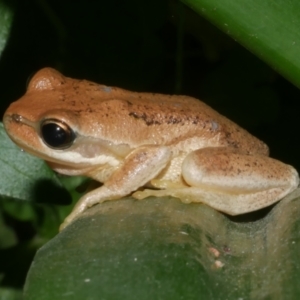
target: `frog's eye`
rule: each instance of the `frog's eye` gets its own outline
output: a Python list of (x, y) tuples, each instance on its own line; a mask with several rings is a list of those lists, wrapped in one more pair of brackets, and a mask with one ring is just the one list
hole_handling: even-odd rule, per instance
[(46, 145), (54, 149), (65, 149), (71, 146), (75, 140), (76, 136), (73, 130), (65, 123), (55, 119), (47, 119), (42, 122), (40, 128), (41, 136)]

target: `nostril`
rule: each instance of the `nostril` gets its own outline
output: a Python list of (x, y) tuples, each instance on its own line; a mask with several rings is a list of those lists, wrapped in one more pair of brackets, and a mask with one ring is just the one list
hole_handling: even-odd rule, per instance
[(29, 120), (21, 115), (17, 114), (5, 114), (4, 117), (3, 121), (4, 123), (4, 127), (9, 126), (10, 123), (14, 123), (16, 126), (25, 125), (26, 125), (35, 129), (36, 131), (39, 125), (39, 122), (34, 122)]
[(11, 119), (16, 122), (18, 123), (22, 122), (22, 118), (23, 119), (21, 115), (16, 114), (12, 114), (14, 115), (11, 115)]

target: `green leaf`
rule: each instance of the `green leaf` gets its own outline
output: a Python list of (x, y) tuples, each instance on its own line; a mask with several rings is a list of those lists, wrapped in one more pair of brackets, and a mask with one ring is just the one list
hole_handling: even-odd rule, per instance
[(1, 183), (0, 188), (0, 195), (4, 198), (10, 198), (32, 202), (34, 201), (39, 202), (50, 202), (57, 198), (57, 193), (63, 190), (62, 186), (53, 171), (41, 160), (28, 154), (15, 145), (8, 137), (3, 127), (3, 123), (0, 123), (0, 179)]
[(181, 0), (197, 12), (209, 20), (226, 33), (232, 37), (270, 65), (277, 71), (293, 82), (295, 85), (300, 86), (300, 30), (300, 2), (297, 0), (292, 0), (288, 1), (284, 0), (265, 0), (263, 1), (255, 0)]
[(9, 35), (13, 19), (13, 10), (4, 2), (6, 1), (1, 1), (0, 4), (0, 57), (1, 55), (7, 42)]
[[(52, 238), (57, 232), (59, 225), (71, 209), (70, 207), (58, 206), (54, 204), (71, 204), (71, 199), (70, 195), (62, 185), (53, 171), (47, 166), (45, 162), (22, 151), (9, 139), (4, 130), (2, 122), (0, 125), (0, 182), (1, 180), (0, 191), (1, 200), (0, 202), (2, 211), (7, 215), (18, 221), (29, 221), (43, 239)], [(65, 180), (74, 189), (74, 187), (68, 182), (79, 182), (75, 179)], [(75, 191), (71, 192), (76, 195)]]
[(238, 222), (240, 217), (230, 218), (204, 205), (194, 204), (184, 204), (173, 198), (150, 198), (140, 201), (129, 199), (105, 202), (90, 209), (39, 250), (29, 271), (25, 286), (25, 300), (70, 299), (128, 299), (132, 300), (137, 299), (173, 299), (271, 299), (275, 296), (279, 299), (295, 299), (300, 292), (298, 281), (300, 266), (300, 235), (299, 231), (300, 189), (284, 199), (262, 218), (251, 222)]
[(22, 295), (22, 291), (17, 289), (7, 288), (0, 288), (0, 299), (3, 300), (21, 300), (23, 298)]
[[(3, 219), (3, 215), (1, 211), (0, 212), (0, 249), (3, 249), (11, 247), (16, 245), (18, 241), (15, 233), (11, 227), (7, 226)], [(1, 300), (1, 296), (0, 298)]]

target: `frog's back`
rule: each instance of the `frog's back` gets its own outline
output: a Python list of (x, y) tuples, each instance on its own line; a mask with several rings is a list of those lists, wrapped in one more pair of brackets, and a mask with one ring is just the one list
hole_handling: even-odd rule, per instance
[(112, 96), (109, 101), (102, 101), (103, 106), (110, 106), (113, 102), (115, 108), (118, 107), (116, 112), (120, 117), (121, 122), (124, 118), (131, 128), (132, 138), (133, 140), (135, 135), (138, 139), (137, 143), (149, 144), (153, 143), (160, 144), (173, 145), (190, 144), (192, 148), (203, 147), (214, 146), (223, 147), (231, 147), (236, 148), (248, 153), (258, 153), (264, 155), (268, 155), (268, 148), (265, 144), (237, 125), (211, 108), (201, 101), (188, 96), (145, 93), (141, 93), (133, 92), (117, 88), (111, 88)]

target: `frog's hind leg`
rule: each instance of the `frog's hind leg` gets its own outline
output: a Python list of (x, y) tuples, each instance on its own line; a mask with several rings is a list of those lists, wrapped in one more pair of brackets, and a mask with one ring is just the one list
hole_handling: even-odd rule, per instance
[(270, 205), (281, 199), (296, 188), (299, 182), (299, 178), (296, 170), (292, 167), (276, 160), (265, 156), (257, 156), (245, 154), (231, 149), (223, 148), (206, 148), (195, 151), (187, 156), (182, 165), (182, 176), (189, 187), (179, 188), (167, 188), (164, 190), (147, 190), (140, 192), (136, 192), (133, 196), (139, 199), (152, 195), (159, 197), (168, 195), (179, 198), (184, 202), (202, 202), (216, 209), (231, 215), (235, 215), (257, 210)]
[(282, 189), (278, 188), (274, 188), (267, 191), (261, 191), (250, 194), (237, 194), (221, 191), (210, 191), (195, 187), (187, 187), (189, 188), (177, 189), (174, 188), (162, 190), (151, 190), (137, 191), (132, 196), (137, 199), (143, 199), (150, 196), (160, 197), (171, 196), (179, 199), (184, 203), (203, 203), (217, 210), (232, 216), (254, 211), (270, 205), (283, 198), (288, 193), (284, 193)]

